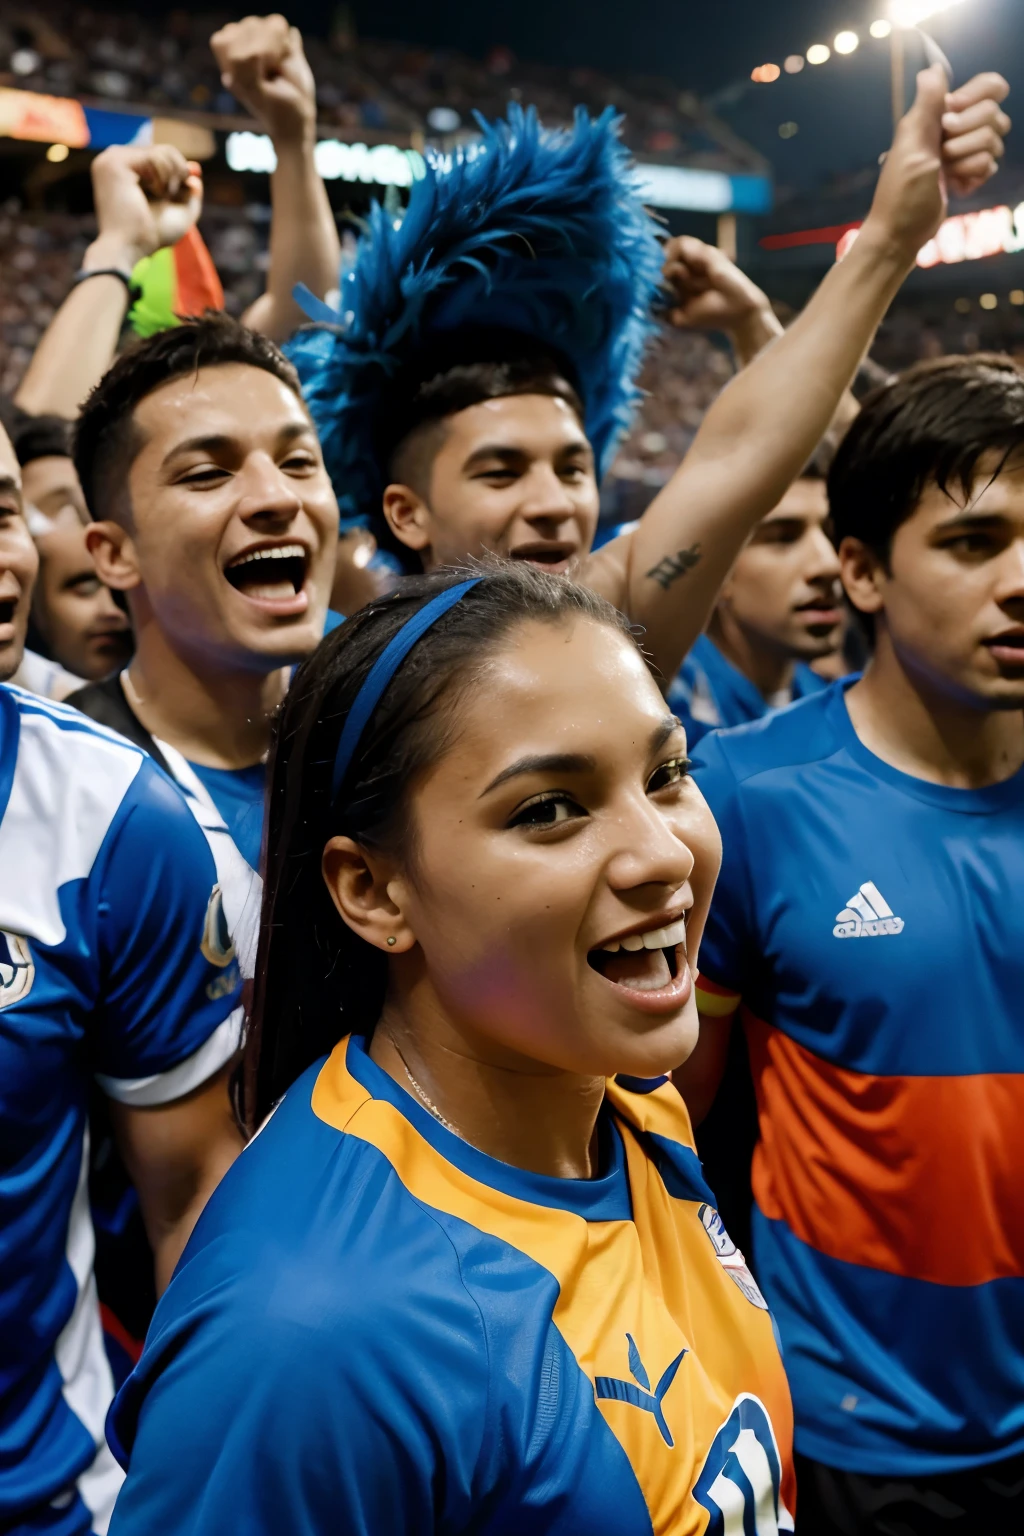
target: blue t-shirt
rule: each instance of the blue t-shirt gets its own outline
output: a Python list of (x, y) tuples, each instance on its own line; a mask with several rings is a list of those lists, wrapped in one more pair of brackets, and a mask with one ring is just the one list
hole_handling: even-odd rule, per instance
[(742, 1259), (724, 1232), (700, 1172), (684, 1107), (666, 1080), (611, 1082), (600, 1122), (601, 1169), (594, 1180), (559, 1179), (520, 1171), (486, 1156), (446, 1130), (374, 1063), (356, 1036), (304, 1073), (216, 1190), (155, 1313), (142, 1360), (116, 1400), (108, 1432), (129, 1472), (113, 1518), (110, 1536), (357, 1536), (424, 1536), (439, 1531), (567, 1536), (621, 1536), (793, 1528), (789, 1398), (769, 1316)]
[[(686, 731), (688, 747), (692, 748), (710, 729), (732, 727), (760, 719), (771, 712), (773, 707), (752, 681), (729, 661), (705, 633), (699, 637), (681, 666), (667, 694), (668, 705), (681, 720)], [(798, 661), (794, 669), (790, 703), (824, 690), (829, 685), (805, 664)]]
[(262, 763), (235, 770), (216, 769), (189, 761), (189, 765), (209, 793), (237, 848), (252, 870), (259, 870), (268, 767)]
[(859, 742), (840, 685), (754, 725), (706, 737), (696, 753), (695, 777), (723, 832), (724, 862), (699, 956), (701, 1010), (721, 1014), (740, 1000), (758, 1099), (761, 1138), (754, 1157), (754, 1252), (758, 1277), (779, 1324), (794, 1401), (797, 1450), (829, 1465), (856, 1472), (911, 1478), (966, 1468), (1024, 1452), (1024, 769), (1007, 782), (974, 791), (936, 785), (891, 768)]
[(102, 1528), (122, 1477), (103, 1441), (103, 1422), (114, 1388), (104, 1352), (92, 1265), (93, 1233), (89, 1212), (87, 1111), (90, 1077), (111, 1097), (138, 1108), (174, 1101), (209, 1079), (237, 1049), (241, 1020), (239, 976), (223, 917), (214, 863), (205, 838), (177, 789), (141, 750), (77, 712), (8, 686), (0, 686), (0, 1528), (7, 1529), (41, 1505), (47, 1529), (76, 1534)]

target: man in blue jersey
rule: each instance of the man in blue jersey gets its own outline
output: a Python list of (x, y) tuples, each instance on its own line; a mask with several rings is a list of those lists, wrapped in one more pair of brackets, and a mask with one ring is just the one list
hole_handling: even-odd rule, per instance
[(824, 478), (808, 469), (790, 488), (779, 504), (756, 528), (725, 581), (707, 630), (697, 641), (668, 691), (668, 702), (683, 722), (691, 748), (710, 729), (740, 725), (817, 691), (825, 685), (808, 663), (832, 655), (841, 644), (843, 615), (840, 605), (838, 558), (827, 529), (828, 509)]
[(208, 315), (156, 335), (123, 355), (88, 397), (77, 426), (74, 457), (93, 522), (86, 537), (102, 579), (126, 596), (136, 636), (135, 657), (121, 675), (71, 695), (74, 705), (146, 747), (183, 787), (215, 847), (229, 925), (243, 959), (252, 946), (242, 937), (258, 914), (258, 869), (271, 719), (286, 690), (291, 667), (313, 650), (323, 633), (337, 541), (337, 506), (294, 370), (274, 344), (224, 315)]
[[(121, 1477), (102, 1435), (114, 1385), (103, 1347), (93, 1268), (93, 1232), (89, 1214), (87, 1104), (92, 1082), (108, 1099), (120, 1148), (140, 1194), (161, 1285), (166, 1283), (203, 1203), (241, 1146), (224, 1080), (238, 1046), (241, 1019), (239, 979), (208, 844), (180, 794), (139, 750), (66, 708), (0, 685), (0, 1443), (0, 1528), (12, 1535), (84, 1536), (105, 1531)], [(0, 682), (16, 670), (21, 656), (37, 557), (23, 515), (19, 469), (8, 438), (0, 430)]]
[(761, 1126), (754, 1162), (754, 1247), (759, 1279), (779, 1324), (795, 1405), (801, 1520), (816, 1534), (1014, 1530), (1024, 1518), (1024, 1201), (1019, 1173), (1024, 1146), (1024, 640), (1024, 373), (1006, 357), (978, 356), (922, 364), (869, 396), (830, 470), (829, 491), (846, 595), (873, 633), (874, 655), (864, 674), (755, 724), (706, 737), (697, 750), (696, 777), (722, 829), (725, 863), (701, 949), (701, 1042), (680, 1077), (695, 1119), (702, 1118), (719, 1079), (737, 1006), (749, 1041)]

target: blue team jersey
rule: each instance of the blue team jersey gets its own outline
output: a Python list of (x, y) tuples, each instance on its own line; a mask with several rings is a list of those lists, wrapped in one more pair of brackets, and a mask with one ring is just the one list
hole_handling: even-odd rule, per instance
[(260, 763), (246, 768), (225, 770), (190, 762), (189, 766), (208, 792), (225, 824), (236, 847), (253, 873), (259, 870), (267, 774), (266, 764)]
[(87, 1192), (87, 1104), (90, 1080), (127, 1105), (157, 1105), (179, 1098), (209, 1078), (235, 1051), (241, 1019), (238, 971), (226, 932), (212, 853), (180, 793), (143, 752), (78, 713), (11, 687), (0, 687), (0, 1529), (41, 1528), (61, 1534), (104, 1530), (122, 1476), (103, 1441), (103, 1423), (114, 1389), (103, 1349), (92, 1262), (93, 1236)]
[[(688, 747), (694, 746), (708, 731), (718, 728), (729, 728), (757, 720), (769, 714), (773, 707), (752, 681), (729, 661), (706, 634), (700, 636), (682, 664), (667, 694), (668, 705), (680, 719), (686, 731)], [(797, 701), (822, 691), (829, 685), (808, 666), (798, 661), (794, 669), (790, 702)]]
[(116, 1400), (107, 1433), (128, 1470), (110, 1536), (423, 1536), (440, 1531), (571, 1536), (725, 1536), (729, 1531), (791, 1531), (790, 1402), (769, 1316), (742, 1259), (721, 1227), (694, 1153), (685, 1108), (666, 1080), (610, 1083), (600, 1123), (601, 1168), (591, 1181), (528, 1174), (488, 1158), (446, 1130), (371, 1060), (363, 1040), (351, 1036), (301, 1077), (216, 1190), (155, 1313), (142, 1360)]
[(752, 726), (708, 737), (699, 745), (695, 776), (723, 832), (724, 863), (700, 953), (699, 1004), (706, 1014), (726, 1013), (741, 999), (761, 1122), (753, 1169), (755, 1267), (781, 1331), (795, 1408), (797, 1449), (826, 1464), (856, 1472), (920, 1477), (982, 1464), (1024, 1451), (1024, 813), (1024, 769), (1007, 782), (976, 791), (943, 787), (906, 775), (877, 758), (859, 742), (840, 685)]

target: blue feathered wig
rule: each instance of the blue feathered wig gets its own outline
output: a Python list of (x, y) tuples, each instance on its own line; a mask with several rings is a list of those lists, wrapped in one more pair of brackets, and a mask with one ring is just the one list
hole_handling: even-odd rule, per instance
[[(305, 307), (319, 323), (300, 331), (287, 349), (298, 370), (347, 526), (369, 526), (386, 549), (392, 546), (380, 508), (391, 449), (385, 426), (396, 418), (403, 377), (423, 381), (445, 365), (432, 365), (463, 338), (512, 337), (551, 353), (584, 404), (586, 430), (601, 475), (606, 470), (639, 396), (635, 381), (652, 328), (652, 303), (660, 280), (661, 254), (656, 225), (634, 190), (630, 157), (618, 138), (619, 120), (610, 107), (596, 121), (579, 108), (572, 130), (545, 130), (533, 110), (511, 104), (506, 121), (481, 123), (482, 139), (451, 157), (431, 156), (400, 224), (375, 203), (353, 267), (342, 277), (339, 313), (306, 295)], [(502, 362), (488, 354), (475, 360)]]

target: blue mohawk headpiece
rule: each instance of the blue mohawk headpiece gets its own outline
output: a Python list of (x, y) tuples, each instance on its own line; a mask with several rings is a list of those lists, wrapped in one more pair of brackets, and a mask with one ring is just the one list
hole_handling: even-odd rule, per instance
[(618, 138), (619, 119), (610, 107), (596, 121), (579, 108), (571, 130), (545, 130), (533, 110), (511, 104), (505, 121), (480, 123), (483, 139), (450, 157), (432, 157), (423, 178), (415, 183), (401, 224), (375, 203), (353, 267), (343, 275), (338, 313), (307, 295), (305, 307), (319, 323), (298, 333), (287, 349), (299, 373), (342, 510), (343, 523), (384, 531), (381, 503), (385, 470), (381, 417), (405, 375), (428, 378), (431, 350), (441, 353), (457, 336), (512, 332), (556, 354), (584, 403), (585, 425), (600, 473), (605, 472), (639, 395), (635, 381), (652, 329), (652, 302), (660, 281), (661, 253), (656, 224), (643, 206), (633, 184), (631, 159)]

